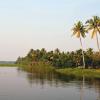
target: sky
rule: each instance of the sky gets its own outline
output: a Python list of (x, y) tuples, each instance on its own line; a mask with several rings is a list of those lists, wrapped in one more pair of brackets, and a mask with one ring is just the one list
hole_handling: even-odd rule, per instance
[[(100, 16), (100, 0), (0, 0), (0, 60), (4, 61), (15, 60), (20, 56), (25, 56), (31, 48), (35, 49), (39, 49), (44, 48), (49, 51), (58, 48), (62, 51), (66, 51), (64, 52), (80, 49), (80, 41), (76, 37), (72, 37), (72, 32), (71, 30), (74, 24), (75, 23), (79, 20), (83, 21), (83, 23), (88, 19), (95, 15)], [(90, 47), (97, 51), (96, 40), (94, 36), (94, 40), (90, 38), (90, 34), (87, 34), (87, 38), (83, 39), (83, 44), (84, 50), (85, 50)], [(100, 37), (99, 35), (99, 39), (100, 41)]]

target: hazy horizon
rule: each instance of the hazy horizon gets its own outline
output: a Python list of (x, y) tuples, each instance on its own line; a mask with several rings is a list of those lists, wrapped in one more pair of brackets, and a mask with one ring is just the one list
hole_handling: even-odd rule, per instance
[[(71, 37), (72, 34), (71, 29), (73, 27), (74, 23), (80, 20), (84, 22), (88, 19), (95, 15), (100, 16), (100, 1), (98, 0), (86, 0), (88, 1), (80, 0), (75, 0), (77, 1), (69, 0), (2, 0), (4, 1), (0, 1), (0, 14), (1, 12), (0, 21), (0, 61), (14, 61), (16, 60), (18, 56), (25, 56), (31, 48), (35, 49), (39, 49), (44, 48), (47, 50), (53, 50), (57, 48), (58, 48), (62, 51), (70, 51), (75, 50), (80, 48), (80, 43), (78, 39), (74, 37)], [(91, 48), (92, 48), (97, 51), (97, 47), (95, 37), (92, 41), (89, 34), (86, 38), (86, 39), (83, 40), (83, 45), (84, 49)], [(99, 35), (99, 39), (100, 41), (100, 37)]]

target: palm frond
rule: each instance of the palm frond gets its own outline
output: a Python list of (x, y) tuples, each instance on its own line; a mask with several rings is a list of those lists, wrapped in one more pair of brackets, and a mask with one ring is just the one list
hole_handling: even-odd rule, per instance
[(88, 31), (92, 31), (92, 35), (91, 37), (92, 39), (95, 35), (96, 33), (97, 35), (97, 31), (100, 35), (100, 17), (96, 16), (93, 16), (92, 18), (86, 21), (87, 29)]
[(91, 38), (93, 38), (96, 34), (96, 30), (95, 28), (92, 32)]

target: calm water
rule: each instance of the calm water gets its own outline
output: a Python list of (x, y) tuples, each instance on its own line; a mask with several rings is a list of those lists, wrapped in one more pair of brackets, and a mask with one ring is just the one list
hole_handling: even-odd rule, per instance
[(9, 67), (1, 68), (0, 66), (0, 100), (100, 100), (100, 80), (93, 80), (85, 79), (83, 76), (83, 79), (75, 79), (72, 77), (63, 76), (59, 75), (51, 75), (53, 74), (47, 75), (33, 74), (27, 73), (23, 71), (22, 71), (15, 67), (16, 68)]

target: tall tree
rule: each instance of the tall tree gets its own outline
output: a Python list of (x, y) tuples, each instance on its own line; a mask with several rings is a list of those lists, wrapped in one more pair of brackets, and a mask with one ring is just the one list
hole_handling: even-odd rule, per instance
[(92, 39), (95, 35), (96, 36), (97, 44), (97, 46), (100, 54), (100, 48), (99, 43), (98, 36), (97, 32), (98, 33), (100, 34), (100, 17), (96, 16), (92, 16), (94, 17), (86, 21), (87, 26), (87, 30), (91, 32), (92, 35), (91, 36)]
[(77, 35), (75, 36), (80, 39), (81, 49), (82, 49), (83, 63), (83, 68), (85, 68), (85, 62), (84, 53), (83, 49), (82, 40), (81, 38), (85, 38), (86, 34), (85, 36), (86, 30), (86, 29), (82, 22), (80, 21), (79, 21), (75, 24), (74, 25), (73, 29), (72, 27), (73, 35)]

